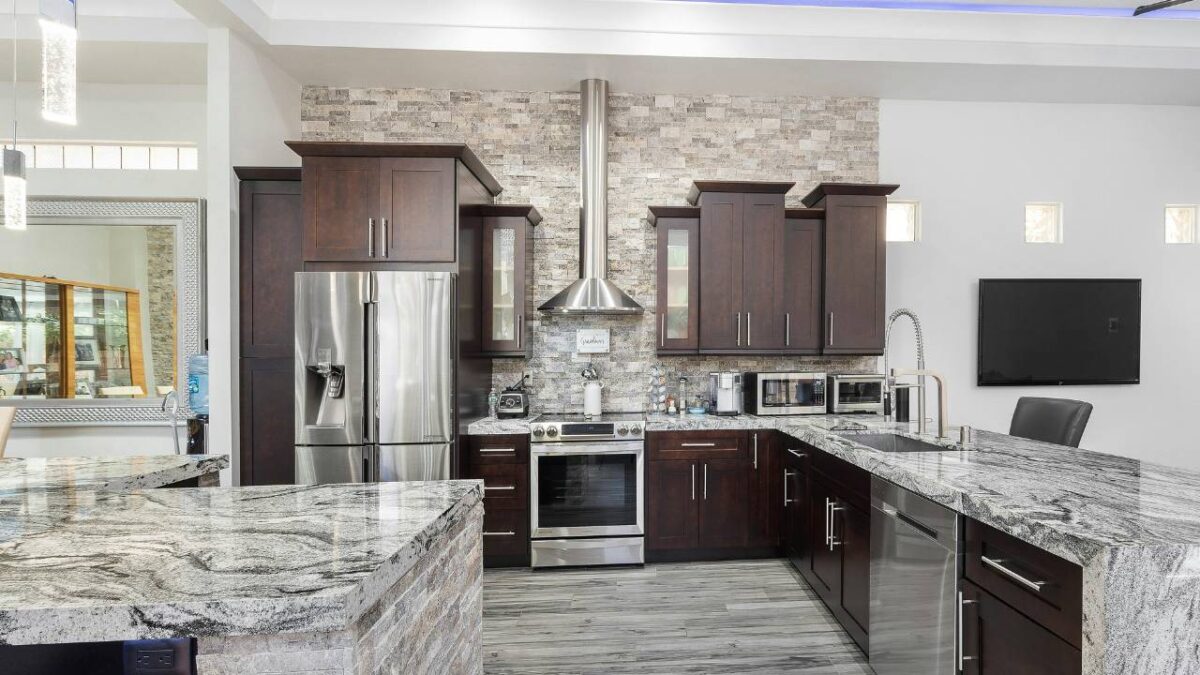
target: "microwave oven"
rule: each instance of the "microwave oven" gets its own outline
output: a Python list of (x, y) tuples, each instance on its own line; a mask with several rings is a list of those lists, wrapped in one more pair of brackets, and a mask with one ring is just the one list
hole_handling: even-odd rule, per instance
[(867, 374), (833, 374), (828, 377), (828, 392), (829, 410), (831, 414), (865, 413), (884, 414), (885, 375)]
[(745, 411), (750, 414), (759, 415), (782, 415), (825, 414), (827, 405), (826, 396), (826, 373), (768, 372), (752, 372), (745, 374), (744, 385)]

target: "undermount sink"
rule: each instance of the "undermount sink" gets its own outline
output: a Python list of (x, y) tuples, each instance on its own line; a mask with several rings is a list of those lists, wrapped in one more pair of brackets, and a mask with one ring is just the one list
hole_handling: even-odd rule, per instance
[(882, 452), (896, 453), (919, 452), (943, 452), (954, 451), (955, 449), (895, 434), (838, 434), (839, 436)]

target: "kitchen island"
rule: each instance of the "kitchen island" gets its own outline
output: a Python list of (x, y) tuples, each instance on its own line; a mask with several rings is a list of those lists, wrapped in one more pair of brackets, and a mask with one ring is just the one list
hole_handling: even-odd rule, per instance
[[(652, 415), (647, 418), (647, 434), (725, 431), (779, 431), (789, 440), (784, 451), (805, 445), (904, 488), (1079, 567), (1082, 625), (1078, 633), (1083, 674), (1096, 675), (1200, 672), (1200, 635), (1192, 618), (1200, 607), (1200, 574), (1195, 573), (1200, 555), (1200, 472), (980, 431), (966, 449), (945, 440), (946, 452), (885, 453), (853, 441), (855, 433), (895, 433), (916, 438), (910, 425), (889, 423), (875, 416), (733, 417)], [(517, 433), (514, 420), (500, 422), (506, 433)], [(497, 420), (473, 428), (481, 432), (498, 427)]]
[(410, 483), (146, 490), (127, 493), (80, 490), (10, 490), (8, 519), (34, 518), (38, 525), (0, 543), (0, 645), (41, 645), (177, 637), (196, 637), (198, 673), (319, 672), (328, 673), (429, 672), (475, 673), (481, 671), (481, 485), (473, 480)]

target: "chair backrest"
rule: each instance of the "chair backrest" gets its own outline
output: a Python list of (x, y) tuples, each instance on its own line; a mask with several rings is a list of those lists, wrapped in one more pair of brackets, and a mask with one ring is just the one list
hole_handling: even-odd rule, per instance
[(1033, 397), (1022, 397), (1018, 401), (1012, 418), (1009, 435), (1074, 447), (1078, 447), (1094, 406), (1089, 403), (1075, 400)]
[(0, 458), (4, 458), (5, 449), (15, 417), (16, 407), (12, 406), (0, 406)]

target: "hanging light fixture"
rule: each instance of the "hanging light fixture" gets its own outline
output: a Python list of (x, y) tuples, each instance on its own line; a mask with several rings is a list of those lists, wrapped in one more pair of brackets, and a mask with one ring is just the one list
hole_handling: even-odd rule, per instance
[(42, 114), (45, 120), (72, 125), (76, 124), (77, 66), (77, 43), (76, 0), (39, 0), (39, 21), (42, 33)]
[(25, 172), (25, 154), (17, 149), (17, 38), (16, 34), (17, 14), (16, 0), (13, 5), (12, 39), (13, 47), (12, 93), (13, 99), (13, 136), (12, 149), (4, 147), (3, 152), (4, 227), (10, 230), (25, 230), (27, 226), (27, 188)]

